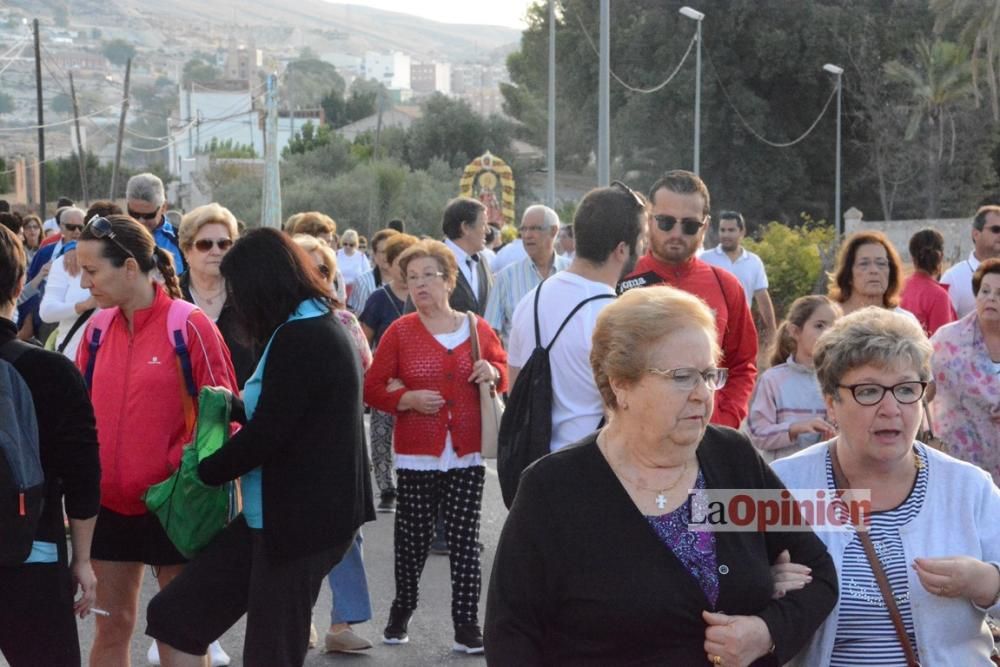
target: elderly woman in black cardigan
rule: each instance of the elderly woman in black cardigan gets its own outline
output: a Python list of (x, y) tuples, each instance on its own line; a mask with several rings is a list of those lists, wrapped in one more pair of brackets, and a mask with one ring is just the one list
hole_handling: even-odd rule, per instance
[[(653, 287), (626, 293), (601, 313), (594, 332), (591, 361), (608, 417), (607, 427), (574, 445), (542, 459), (526, 471), (501, 536), (488, 593), (485, 634), (488, 665), (724, 665), (728, 667), (781, 664), (797, 653), (835, 605), (837, 592), (835, 568), (821, 541), (811, 532), (699, 532), (689, 530), (689, 490), (783, 488), (743, 434), (709, 424), (715, 391), (725, 383), (726, 371), (715, 367), (719, 357), (712, 314), (699, 299), (671, 287)], [(802, 588), (774, 598), (770, 567), (786, 549), (795, 562), (811, 567), (812, 580)]]
[(243, 512), (149, 604), (147, 633), (158, 641), (164, 667), (201, 665), (207, 645), (247, 613), (244, 667), (294, 666), (304, 664), (313, 608), (323, 579), (354, 541), (359, 526), (374, 518), (370, 479), (364, 447), (361, 368), (356, 350), (345, 328), (333, 318), (326, 285), (305, 251), (277, 230), (263, 228), (250, 231), (226, 255), (220, 267), (241, 325), (264, 350), (257, 368), (244, 387), (242, 401), (234, 397), (234, 413), (245, 412), (245, 426), (216, 452), (199, 463), (198, 473), (204, 483), (217, 485), (241, 477), (244, 503)]

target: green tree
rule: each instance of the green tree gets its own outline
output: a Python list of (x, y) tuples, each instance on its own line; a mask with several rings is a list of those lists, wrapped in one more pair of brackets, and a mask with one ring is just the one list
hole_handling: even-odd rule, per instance
[(14, 99), (10, 94), (0, 91), (0, 115), (12, 112), (15, 108), (15, 103)]
[(219, 141), (217, 137), (213, 137), (207, 145), (200, 148), (196, 151), (198, 154), (209, 155), (219, 158), (254, 158), (258, 157), (256, 150), (251, 146), (238, 143), (231, 139), (227, 139), (224, 141)]
[(300, 131), (296, 132), (286, 146), (282, 153), (282, 157), (286, 159), (291, 155), (302, 154), (306, 153), (329, 144), (331, 140), (332, 133), (329, 125), (321, 125), (317, 128), (311, 121), (304, 123)]
[(814, 223), (806, 215), (806, 225), (796, 228), (790, 227), (779, 222), (771, 222), (764, 227), (759, 240), (745, 239), (745, 247), (760, 256), (768, 271), (769, 291), (779, 320), (783, 317), (792, 301), (801, 296), (818, 292), (817, 286), (824, 284), (824, 262), (832, 258), (835, 241), (834, 229), (824, 222)]
[(182, 78), (182, 83), (186, 86), (193, 82), (196, 83), (208, 83), (216, 80), (221, 77), (221, 73), (217, 68), (200, 58), (195, 57), (186, 62), (183, 69)]
[(135, 46), (128, 42), (119, 38), (103, 42), (102, 47), (102, 54), (113, 64), (123, 66), (127, 63), (128, 59), (134, 57), (136, 53)]
[(7, 166), (5, 160), (0, 156), (0, 193), (7, 193), (11, 190), (10, 183), (9, 174), (7, 174)]
[(959, 43), (971, 51), (971, 71), (973, 83), (973, 91), (978, 105), (981, 93), (978, 84), (981, 78), (981, 69), (985, 64), (986, 74), (986, 81), (990, 95), (992, 117), (994, 124), (1000, 125), (1000, 0), (931, 0), (930, 4), (937, 16), (936, 31), (942, 31), (950, 24), (956, 22), (960, 24)]
[(926, 145), (927, 177), (925, 182), (927, 203), (926, 215), (930, 218), (938, 218), (941, 211), (941, 165), (954, 163), (957, 138), (955, 110), (971, 97), (973, 85), (968, 50), (954, 43), (938, 40), (932, 43), (921, 38), (916, 44), (915, 61), (912, 65), (895, 60), (885, 64), (887, 77), (904, 85), (908, 90), (910, 97), (910, 116), (905, 138), (911, 140), (921, 135)]
[(418, 168), (426, 168), (434, 158), (440, 158), (453, 167), (463, 166), (476, 156), (488, 150), (502, 158), (508, 153), (514, 130), (513, 124), (497, 116), (484, 118), (473, 111), (467, 102), (449, 98), (439, 93), (435, 93), (422, 103), (423, 116), (412, 124), (409, 130), (407, 144), (409, 165)]
[(283, 76), (283, 83), (279, 90), (279, 97), (290, 109), (317, 107), (323, 98), (332, 91), (336, 91), (342, 96), (347, 85), (333, 65), (317, 59), (305, 59), (291, 62), (287, 67)]

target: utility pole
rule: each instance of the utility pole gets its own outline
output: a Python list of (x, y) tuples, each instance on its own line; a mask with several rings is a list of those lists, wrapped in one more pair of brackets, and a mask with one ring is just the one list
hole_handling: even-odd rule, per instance
[(555, 11), (554, 5), (556, 0), (548, 0), (549, 41), (548, 62), (548, 120), (546, 193), (547, 205), (554, 210), (556, 203), (555, 186), (556, 118), (556, 74)]
[(42, 85), (39, 22), (36, 18), (33, 22), (37, 105), (38, 143), (38, 166), (36, 170), (36, 180), (38, 184), (39, 200), (38, 204), (39, 210), (39, 217), (43, 220), (47, 219), (46, 210), (46, 192), (47, 186), (45, 168), (45, 149), (43, 92)]
[(116, 151), (111, 178), (109, 198), (113, 201), (115, 200), (115, 193), (123, 146), (125, 128), (127, 113), (129, 106), (130, 76), (132, 58), (127, 59), (121, 114), (118, 129)]
[(265, 150), (265, 165), (263, 189), (262, 216), (262, 225), (281, 229), (282, 221), (278, 142), (278, 117), (277, 78), (276, 74), (270, 74), (267, 80), (266, 105), (267, 114), (264, 144)]
[(84, 200), (86, 206), (89, 207), (89, 195), (86, 174), (86, 156), (83, 147), (82, 138), (79, 121), (79, 111), (73, 76), (73, 72), (69, 72), (69, 79), (73, 108), (77, 142), (78, 160), (82, 192)]
[(599, 187), (607, 187), (610, 183), (610, 75), (610, 0), (600, 0), (600, 37), (599, 60), (599, 110), (597, 172)]

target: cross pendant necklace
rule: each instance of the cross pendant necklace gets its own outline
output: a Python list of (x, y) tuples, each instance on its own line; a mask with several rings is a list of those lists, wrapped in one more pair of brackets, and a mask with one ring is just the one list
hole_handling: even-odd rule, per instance
[(665, 508), (667, 500), (666, 496), (661, 491), (656, 497), (655, 501), (657, 506), (661, 510)]

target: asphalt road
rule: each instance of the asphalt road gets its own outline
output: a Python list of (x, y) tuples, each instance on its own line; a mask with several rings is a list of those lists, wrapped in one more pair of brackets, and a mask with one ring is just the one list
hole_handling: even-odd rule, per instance
[[(414, 667), (448, 664), (486, 665), (482, 656), (470, 656), (452, 652), (453, 629), (450, 617), (450, 580), (447, 556), (429, 555), (421, 581), (421, 600), (409, 626), (410, 642), (404, 645), (390, 646), (381, 643), (381, 634), (394, 593), (393, 568), (392, 514), (378, 514), (378, 520), (364, 527), (366, 566), (374, 616), (370, 622), (355, 626), (355, 631), (373, 642), (375, 647), (361, 655), (325, 654), (321, 652), (322, 640), (329, 624), (331, 601), (330, 589), (324, 584), (313, 612), (313, 619), (319, 633), (320, 648), (310, 650), (305, 665), (312, 667), (335, 665)], [(486, 590), (494, 552), (507, 511), (503, 505), (495, 472), (495, 462), (491, 461), (488, 466), (484, 496), (480, 540), (484, 544), (483, 561), (483, 592), (480, 603), (480, 625), (484, 617)], [(132, 640), (131, 656), (134, 667), (147, 665), (146, 654), (151, 641), (144, 634), (144, 609), (156, 590), (156, 581), (147, 570), (143, 585), (139, 621)], [(232, 659), (231, 666), (242, 665), (245, 624), (242, 619), (221, 638), (222, 645)], [(92, 617), (78, 622), (85, 665), (93, 639), (94, 623)], [(8, 666), (0, 656), (0, 665)]]

